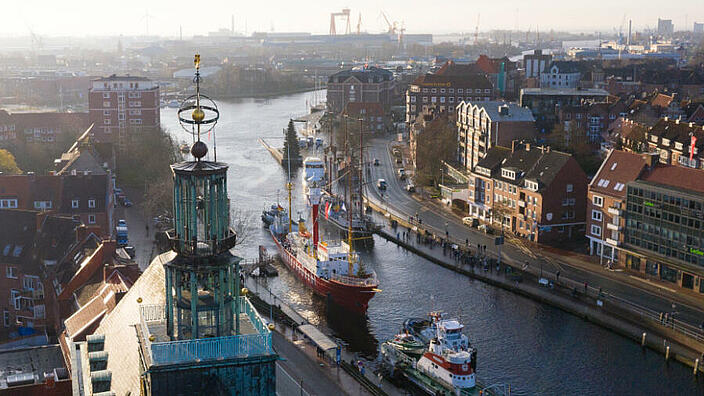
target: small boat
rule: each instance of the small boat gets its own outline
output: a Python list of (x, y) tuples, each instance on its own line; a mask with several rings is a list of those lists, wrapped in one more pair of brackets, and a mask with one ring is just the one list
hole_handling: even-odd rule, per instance
[(422, 355), (425, 349), (425, 345), (412, 335), (407, 333), (399, 333), (392, 339), (385, 342), (400, 351), (412, 357), (418, 358)]
[(174, 100), (169, 101), (167, 105), (170, 108), (178, 108), (180, 106), (180, 102), (179, 101), (174, 99)]

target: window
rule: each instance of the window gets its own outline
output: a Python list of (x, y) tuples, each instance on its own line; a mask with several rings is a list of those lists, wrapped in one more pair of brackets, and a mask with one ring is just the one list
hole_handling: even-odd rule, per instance
[(428, 97), (427, 96), (423, 96), (422, 98), (422, 102), (425, 103), (429, 102), (428, 101)]
[(6, 310), (4, 310), (4, 325), (5, 327), (9, 327), (10, 325), (10, 312)]
[(505, 177), (512, 180), (515, 180), (515, 171), (513, 171), (506, 169), (502, 169), (502, 177)]
[(567, 184), (566, 187), (566, 192), (573, 192), (573, 184)]
[(17, 279), (17, 269), (16, 267), (8, 266), (6, 269), (6, 277), (9, 278), (13, 279)]
[(432, 96), (431, 99), (431, 103), (436, 103), (437, 99), (437, 98), (436, 96)]
[(459, 93), (463, 93), (463, 89), (461, 88), (460, 88), (456, 91)]
[(25, 276), (23, 279), (23, 288), (26, 290), (33, 290), (35, 281), (34, 277), (29, 276)]
[(19, 290), (13, 289), (11, 291), (11, 299), (13, 303), (15, 310), (20, 310), (21, 308), (21, 302), (20, 297), (21, 293)]
[(74, 209), (79, 208), (79, 200), (72, 200), (71, 203), (71, 207)]
[(437, 91), (437, 89), (436, 88), (432, 88), (431, 91), (431, 93), (436, 93)]
[(89, 199), (88, 202), (88, 207), (90, 208), (94, 208), (96, 207), (96, 203), (95, 199)]
[(601, 227), (596, 225), (591, 225), (591, 234), (595, 236), (601, 236)]
[(107, 117), (111, 116), (110, 115), (110, 111), (108, 110), (104, 110), (103, 115)]
[(8, 209), (17, 208), (17, 199), (0, 199), (0, 209)]
[(411, 96), (410, 99), (411, 103), (415, 103), (416, 101), (416, 96)]
[(109, 119), (104, 119), (104, 123), (105, 125), (109, 125), (111, 124), (111, 120)]
[(440, 97), (440, 101), (441, 103), (445, 103), (445, 99), (447, 99), (443, 96), (444, 97)]
[(104, 94), (103, 92), (103, 97), (104, 99), (108, 99), (110, 98), (110, 94), (109, 92), (105, 92)]
[(88, 218), (88, 223), (90, 224), (94, 224), (96, 223), (96, 219), (95, 215), (89, 215)]
[(52, 201), (34, 201), (34, 208), (38, 210), (52, 209)]
[(597, 210), (592, 210), (592, 220), (598, 221), (602, 221), (602, 212)]
[(603, 188), (609, 187), (608, 186), (610, 182), (608, 179), (600, 179), (598, 183), (596, 184), (600, 187), (604, 187)]
[(603, 205), (603, 197), (595, 195), (593, 197), (593, 203), (595, 206), (602, 207)]
[(103, 107), (110, 107), (110, 102), (108, 101), (104, 101), (103, 103)]

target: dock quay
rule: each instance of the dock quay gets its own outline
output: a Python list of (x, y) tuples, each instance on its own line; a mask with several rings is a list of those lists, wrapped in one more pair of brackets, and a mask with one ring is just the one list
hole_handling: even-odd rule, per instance
[[(309, 360), (314, 361), (318, 366), (315, 371), (332, 380), (343, 390), (338, 394), (385, 396), (396, 396), (407, 395), (406, 391), (398, 388), (386, 378), (381, 379), (370, 369), (364, 370), (364, 374), (352, 364), (360, 361), (355, 354), (345, 349), (329, 337), (325, 335), (293, 308), (270, 290), (258, 282), (257, 278), (246, 276), (244, 285), (248, 288), (250, 300), (262, 317), (276, 325), (274, 343), (277, 348), (277, 338), (282, 341), (288, 340), (287, 344), (294, 345), (300, 350), (304, 351)], [(340, 351), (340, 365), (336, 363), (336, 356), (338, 347)], [(331, 393), (314, 392), (320, 394), (335, 394)], [(286, 354), (282, 353), (283, 358), (287, 358)]]
[(279, 164), (281, 164), (283, 160), (283, 154), (280, 149), (278, 149), (272, 146), (263, 139), (259, 137), (258, 141), (276, 160)]
[[(536, 274), (503, 254), (500, 269), (497, 270), (497, 257), (489, 255), (468, 259), (460, 254), (456, 256), (452, 245), (443, 247), (438, 236), (442, 232), (414, 224), (389, 212), (369, 199), (364, 203), (381, 216), (377, 220), (385, 224), (375, 232), (381, 237), (433, 263), (469, 277), (561, 309), (633, 340), (643, 347), (662, 354), (666, 360), (678, 361), (692, 368), (694, 375), (701, 374), (704, 360), (704, 334), (696, 329), (674, 328), (666, 322), (662, 321), (657, 312), (649, 311), (595, 288), (562, 278), (557, 280), (556, 274), (544, 271), (540, 274)], [(408, 237), (403, 239), (403, 231)]]

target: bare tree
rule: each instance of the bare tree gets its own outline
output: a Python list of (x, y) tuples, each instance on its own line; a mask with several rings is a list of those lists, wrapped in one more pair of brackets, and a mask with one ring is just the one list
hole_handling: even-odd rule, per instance
[(244, 244), (252, 237), (254, 229), (256, 223), (254, 213), (245, 211), (240, 208), (231, 208), (230, 213), (230, 223), (237, 235), (236, 244), (235, 246), (239, 246)]

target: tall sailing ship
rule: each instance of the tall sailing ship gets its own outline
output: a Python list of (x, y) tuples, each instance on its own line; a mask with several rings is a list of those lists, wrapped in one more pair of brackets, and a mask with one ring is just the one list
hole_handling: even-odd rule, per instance
[[(276, 217), (269, 227), (270, 233), (276, 245), (283, 262), (293, 271), (295, 275), (317, 294), (327, 298), (331, 302), (356, 313), (362, 314), (366, 313), (369, 301), (378, 291), (378, 281), (374, 271), (365, 267), (351, 245), (351, 232), (348, 241), (322, 241), (319, 236), (319, 225), (318, 218), (321, 195), (321, 189), (317, 181), (311, 180), (306, 186), (307, 194), (311, 209), (312, 233), (307, 230), (303, 222), (299, 221), (298, 226), (295, 230), (284, 211), (279, 211), (280, 215)], [(291, 187), (289, 182), (289, 213)]]

